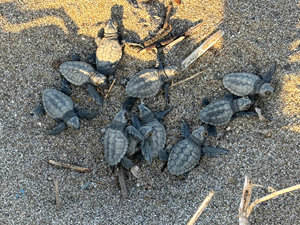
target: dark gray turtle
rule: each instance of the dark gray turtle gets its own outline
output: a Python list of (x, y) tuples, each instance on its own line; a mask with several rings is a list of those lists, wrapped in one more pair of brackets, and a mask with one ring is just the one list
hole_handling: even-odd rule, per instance
[(271, 67), (267, 73), (265, 73), (262, 77), (249, 73), (231, 73), (224, 76), (223, 80), (223, 84), (225, 87), (227, 89), (232, 93), (238, 96), (246, 96), (248, 95), (253, 96), (254, 94), (258, 94), (261, 96), (266, 96), (271, 94), (274, 90), (274, 88), (270, 86), (270, 82), (272, 77), (276, 70), (276, 63), (274, 63)]
[[(61, 73), (67, 81), (77, 86), (81, 86), (86, 87), (88, 91), (94, 100), (102, 106), (103, 104), (103, 100), (102, 98), (94, 86), (99, 87), (104, 86), (106, 83), (106, 76), (96, 71), (95, 70), (92, 66), (87, 63), (80, 61), (67, 61), (69, 62), (65, 62), (60, 65), (59, 69)], [(70, 90), (69, 89), (65, 80), (63, 80), (62, 83), (62, 92), (64, 92), (64, 89)], [(67, 93), (70, 91), (66, 91)]]
[(104, 36), (103, 38), (97, 37), (95, 41), (98, 47), (96, 53), (96, 59), (97, 71), (101, 73), (106, 75), (110, 75), (114, 73), (117, 68), (117, 66), (122, 56), (122, 47), (118, 39), (118, 32), (117, 28), (111, 20), (109, 20), (106, 24), (105, 28), (104, 29)]
[(211, 125), (208, 130), (209, 135), (216, 135), (216, 130), (214, 126), (220, 126), (224, 125), (228, 123), (233, 119), (237, 117), (246, 116), (257, 115), (257, 113), (255, 112), (241, 112), (248, 110), (252, 104), (252, 101), (248, 98), (242, 98), (234, 99), (234, 96), (230, 94), (231, 95), (227, 95), (222, 99), (211, 103), (201, 110), (199, 114), (199, 118), (202, 122), (206, 124)]
[[(144, 128), (145, 126), (153, 128), (152, 129), (151, 136), (144, 140), (144, 143), (142, 147), (142, 153), (147, 161), (152, 162), (152, 159), (158, 156), (161, 151), (164, 151), (166, 140), (166, 132), (164, 127), (161, 122), (162, 118), (172, 109), (170, 108), (162, 112), (157, 113), (154, 115), (149, 108), (142, 104), (138, 105), (140, 112), (140, 120), (141, 124)], [(135, 127), (137, 126), (137, 122), (133, 120), (132, 122)]]
[(168, 162), (167, 164), (169, 172), (174, 175), (180, 175), (188, 173), (192, 169), (197, 165), (202, 155), (205, 155), (215, 157), (219, 156), (222, 154), (228, 154), (228, 150), (218, 148), (203, 146), (203, 143), (207, 134), (205, 127), (206, 126), (202, 126), (191, 133), (188, 127), (187, 123), (183, 122), (181, 127), (182, 135), (185, 139), (178, 142), (171, 150), (170, 154), (167, 158)]
[[(127, 126), (127, 120), (125, 116), (126, 110), (121, 109), (118, 113), (105, 132), (104, 139), (105, 158), (110, 166), (114, 166), (121, 162), (125, 169), (130, 169), (134, 164), (125, 156), (129, 149), (129, 141), (130, 135), (137, 140), (137, 142), (143, 139), (143, 137), (140, 133), (135, 127), (131, 126)], [(130, 153), (135, 152), (130, 150)]]
[(57, 121), (58, 125), (51, 130), (45, 133), (52, 135), (60, 134), (66, 127), (66, 125), (71, 126), (78, 130), (80, 126), (79, 118), (86, 119), (92, 119), (99, 114), (95, 112), (91, 112), (79, 109), (75, 109), (72, 101), (70, 97), (59, 91), (52, 89), (46, 89), (42, 94), (42, 104), (35, 109), (35, 113), (40, 116), (45, 114), (45, 110), (49, 116)]
[(178, 74), (178, 68), (175, 66), (171, 66), (164, 68), (146, 69), (136, 74), (128, 83), (126, 87), (126, 91), (129, 97), (130, 96), (136, 98), (141, 98), (141, 99), (155, 96), (162, 88), (165, 83), (169, 81), (173, 80), (175, 75)]

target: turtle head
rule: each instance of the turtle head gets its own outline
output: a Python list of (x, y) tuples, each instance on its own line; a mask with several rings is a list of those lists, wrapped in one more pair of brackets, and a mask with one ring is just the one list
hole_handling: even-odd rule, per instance
[(105, 27), (104, 28), (104, 35), (105, 37), (116, 36), (118, 31), (117, 28), (116, 24), (111, 20), (108, 20), (106, 23)]
[(175, 75), (176, 75), (180, 72), (179, 71), (178, 67), (174, 66), (167, 66), (169, 67), (165, 67), (164, 70), (165, 74), (168, 78), (169, 81), (174, 79)]
[(271, 84), (267, 83), (265, 83), (260, 87), (259, 94), (262, 96), (267, 96), (271, 94), (273, 91), (274, 93), (274, 88), (269, 85)]
[(100, 73), (97, 72), (95, 73), (91, 76), (91, 80), (93, 84), (93, 85), (98, 86), (102, 86), (106, 84), (107, 83), (107, 79), (106, 76)]
[(80, 122), (78, 117), (77, 116), (73, 116), (69, 118), (67, 122), (67, 125), (70, 126), (71, 126), (78, 130), (80, 127)]
[(127, 123), (126, 114), (127, 111), (123, 109), (119, 111), (115, 117), (114, 120), (115, 121), (125, 124)]
[(238, 111), (245, 111), (249, 109), (252, 104), (252, 101), (248, 98), (240, 98), (236, 100), (235, 100), (237, 105)]
[(208, 134), (205, 126), (200, 126), (200, 127), (192, 132), (192, 135), (197, 139), (201, 141), (205, 141), (204, 140), (207, 136)]
[(152, 114), (151, 110), (144, 104), (142, 102), (138, 107), (140, 111), (140, 117), (143, 118), (144, 118)]

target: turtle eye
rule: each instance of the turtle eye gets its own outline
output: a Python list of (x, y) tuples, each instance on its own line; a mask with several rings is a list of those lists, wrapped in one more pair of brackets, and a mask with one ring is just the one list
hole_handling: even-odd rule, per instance
[(205, 130), (203, 134), (204, 137), (207, 137), (208, 136), (208, 132)]

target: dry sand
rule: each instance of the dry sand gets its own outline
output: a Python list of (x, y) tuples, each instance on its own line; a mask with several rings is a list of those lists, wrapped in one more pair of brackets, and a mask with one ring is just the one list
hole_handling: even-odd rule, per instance
[[(259, 99), (255, 104), (271, 122), (261, 122), (256, 118), (241, 118), (219, 128), (217, 138), (211, 137), (206, 141), (207, 145), (229, 149), (230, 154), (217, 158), (203, 157), (200, 164), (191, 171), (187, 180), (170, 175), (168, 171), (160, 172), (161, 163), (157, 159), (151, 164), (144, 162), (138, 164), (141, 170), (142, 177), (137, 179), (127, 171), (125, 176), (130, 195), (129, 199), (122, 199), (116, 173), (112, 173), (104, 158), (103, 147), (100, 141), (106, 127), (119, 109), (125, 94), (124, 87), (120, 83), (141, 70), (155, 66), (155, 53), (138, 54), (137, 49), (126, 46), (116, 74), (120, 82), (112, 90), (99, 116), (91, 121), (82, 121), (80, 131), (69, 128), (58, 136), (45, 136), (44, 131), (53, 127), (56, 123), (47, 116), (39, 118), (32, 113), (41, 98), (41, 92), (47, 88), (60, 88), (61, 75), (58, 70), (53, 68), (53, 62), (57, 60), (68, 61), (70, 54), (79, 53), (83, 60), (97, 49), (94, 39), (103, 25), (111, 16), (119, 25), (120, 34), (123, 39), (140, 43), (154, 35), (163, 21), (166, 10), (167, 1), (153, 0), (141, 8), (136, 8), (132, 0), (106, 0), (92, 1), (54, 0), (40, 1), (28, 0), (20, 1), (2, 0), (0, 4), (0, 201), (0, 224), (186, 224), (210, 190), (214, 190), (216, 194), (196, 224), (236, 224), (245, 173), (249, 175), (254, 182), (265, 187), (254, 189), (253, 199), (268, 194), (268, 186), (277, 190), (300, 183), (299, 173), (300, 103), (300, 29), (299, 18), (300, 2), (296, 0), (253, 0), (249, 1), (227, 0), (182, 0), (182, 6), (175, 6), (171, 20), (173, 29), (172, 34), (177, 34), (203, 20), (202, 29), (175, 47), (168, 55), (161, 54), (165, 65), (178, 65), (207, 37), (220, 28), (225, 32), (222, 40), (181, 74), (175, 81), (182, 79), (202, 70), (206, 72), (189, 82), (175, 87), (171, 90), (170, 101), (174, 108), (164, 120), (168, 135), (167, 145), (171, 146), (180, 140), (180, 119), (185, 119), (194, 130), (201, 124), (197, 117), (203, 96), (213, 100), (221, 98), (226, 92), (219, 78), (230, 72), (250, 72), (262, 75), (273, 62), (277, 62), (277, 71), (271, 83), (275, 89), (275, 93), (269, 97)], [(300, 203), (299, 190), (264, 203), (255, 208), (250, 218), (250, 224), (300, 224)], [(72, 86), (72, 98), (77, 106), (89, 109), (100, 110), (84, 89)], [(51, 159), (91, 168), (93, 172), (85, 173), (53, 167), (46, 162)], [(164, 108), (163, 96), (145, 100), (155, 112)], [(61, 210), (57, 209), (55, 202), (54, 179), (58, 179)], [(261, 134), (257, 130), (272, 130), (271, 138)], [(89, 188), (81, 189), (89, 181)]]

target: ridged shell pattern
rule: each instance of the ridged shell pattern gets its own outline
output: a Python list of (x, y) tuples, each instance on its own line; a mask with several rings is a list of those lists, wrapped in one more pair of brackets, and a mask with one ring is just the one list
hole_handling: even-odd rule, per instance
[(227, 89), (232, 93), (238, 96), (244, 96), (254, 94), (254, 90), (256, 81), (261, 80), (259, 77), (259, 76), (249, 73), (232, 73), (225, 75), (223, 79), (223, 84), (225, 87)]
[(230, 122), (231, 118), (234, 113), (234, 112), (231, 107), (231, 102), (233, 101), (225, 100), (219, 100), (214, 102), (213, 102), (208, 105), (200, 111), (199, 115), (199, 119), (204, 123), (216, 126), (221, 126)]
[(109, 165), (113, 166), (118, 164), (124, 156), (126, 153), (128, 149), (128, 140), (123, 131), (108, 128), (105, 133), (104, 138), (105, 157)]
[(79, 61), (69, 61), (60, 65), (60, 68), (59, 68), (62, 75), (71, 83), (75, 85), (80, 86), (86, 83), (90, 83), (90, 78), (89, 78), (91, 73), (95, 73), (95, 71), (93, 67), (87, 63)]
[(120, 60), (122, 56), (122, 48), (120, 45), (118, 40), (112, 39), (108, 39), (104, 37), (100, 42), (97, 49), (96, 54), (96, 59), (97, 71), (105, 75), (109, 75), (113, 73), (114, 73), (117, 68), (118, 63)]
[(197, 147), (191, 143), (188, 139), (184, 139), (176, 144), (173, 148), (169, 156), (168, 162), (167, 166), (170, 173), (174, 175), (181, 175), (189, 171), (199, 162), (201, 155), (201, 146)]
[(48, 115), (54, 119), (62, 119), (64, 114), (71, 110), (73, 110), (74, 107), (71, 98), (64, 94), (60, 92), (53, 89), (46, 89), (42, 94), (42, 100), (44, 107), (44, 108)]
[(129, 96), (140, 98), (147, 98), (155, 96), (159, 91), (163, 85), (163, 81), (161, 80), (157, 69), (146, 69), (136, 74), (128, 83), (126, 87), (126, 91)]

